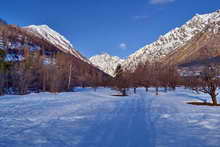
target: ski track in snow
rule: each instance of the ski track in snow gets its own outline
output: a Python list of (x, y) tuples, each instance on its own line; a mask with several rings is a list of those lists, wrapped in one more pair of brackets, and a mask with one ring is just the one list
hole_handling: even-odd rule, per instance
[(219, 146), (220, 140), (220, 108), (216, 107), (193, 106), (185, 104), (186, 101), (196, 101), (202, 98), (205, 99), (209, 97), (206, 95), (197, 95), (187, 90), (180, 88), (175, 92), (167, 92), (169, 93), (160, 92), (160, 96), (155, 96), (154, 89), (152, 89), (147, 93), (142, 89), (138, 89), (136, 95), (130, 91), (130, 97), (114, 97), (110, 95), (116, 92), (109, 89), (99, 88), (96, 93), (91, 89), (87, 89), (79, 92), (52, 94), (48, 93), (32, 94), (24, 96), (6, 96), (0, 97), (0, 147), (28, 147), (32, 146), (37, 147), (111, 147), (188, 147), (215, 147)]

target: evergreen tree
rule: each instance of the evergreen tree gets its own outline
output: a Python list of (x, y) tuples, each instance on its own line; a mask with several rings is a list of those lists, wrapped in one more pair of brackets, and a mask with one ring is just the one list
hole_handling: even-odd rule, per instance
[(126, 96), (127, 95), (126, 93), (126, 89), (127, 89), (129, 84), (128, 83), (128, 79), (126, 79), (126, 76), (124, 72), (123, 74), (123, 70), (120, 64), (119, 64), (116, 69), (115, 74), (114, 83), (118, 90), (121, 92), (122, 96)]

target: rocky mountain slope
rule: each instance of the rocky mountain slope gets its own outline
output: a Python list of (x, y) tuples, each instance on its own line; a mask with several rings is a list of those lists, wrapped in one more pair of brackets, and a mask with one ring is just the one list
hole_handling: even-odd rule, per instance
[[(199, 15), (198, 14), (195, 16), (185, 24), (180, 27), (173, 30), (162, 36), (160, 36), (158, 40), (150, 44), (145, 46), (128, 57), (128, 59), (123, 63), (123, 67), (127, 69), (134, 70), (137, 65), (141, 62), (152, 61), (158, 60), (162, 58), (164, 58), (169, 55), (176, 50), (187, 45), (191, 40), (191, 43), (194, 38), (194, 37), (201, 33), (211, 25), (211, 30), (215, 33), (219, 31), (219, 26), (220, 26), (218, 22), (220, 21), (220, 10), (209, 14)], [(193, 50), (193, 48), (190, 49)]]
[(189, 41), (183, 46), (177, 49), (170, 53), (165, 57), (161, 59), (161, 62), (169, 64), (178, 64), (178, 65), (182, 64), (186, 64), (190, 65), (190, 63), (197, 62), (199, 63), (200, 61), (213, 58), (220, 56), (220, 22), (218, 23), (210, 23), (207, 27), (206, 29), (205, 29), (200, 33), (196, 35)]
[(69, 53), (82, 60), (89, 63), (89, 61), (85, 58), (75, 49), (74, 48), (72, 44), (63, 36), (49, 27), (50, 26), (44, 25), (38, 25), (40, 26), (35, 25), (31, 25), (23, 28), (28, 31), (33, 33), (39, 37), (49, 42), (63, 51), (63, 52), (68, 53)]
[(110, 56), (109, 54), (105, 53), (103, 54), (97, 55), (90, 58), (89, 60), (96, 66), (103, 71), (107, 73), (112, 76), (114, 76), (114, 71), (115, 73), (116, 68), (118, 65), (123, 63), (124, 61), (124, 60), (116, 56)]

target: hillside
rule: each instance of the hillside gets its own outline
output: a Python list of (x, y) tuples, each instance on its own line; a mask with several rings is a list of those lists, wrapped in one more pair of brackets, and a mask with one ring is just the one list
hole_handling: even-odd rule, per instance
[[(204, 31), (198, 34), (192, 39), (185, 44), (184, 46), (177, 49), (169, 54), (165, 57), (161, 59), (162, 61), (163, 62), (169, 64), (181, 64), (193, 62), (198, 62), (212, 57), (216, 57), (220, 56), (220, 27), (218, 27), (217, 28), (218, 24), (210, 24)], [(220, 26), (220, 22), (219, 25)]]
[[(4, 59), (3, 66), (1, 70), (6, 70), (5, 73), (8, 73), (0, 76), (6, 76), (3, 82), (3, 88), (6, 89), (10, 87), (14, 87), (15, 91), (23, 91), (20, 93), (26, 93), (27, 89), (39, 89), (45, 91), (63, 91), (68, 89), (73, 86), (82, 85), (92, 85), (98, 82), (103, 81), (110, 76), (100, 70), (94, 66), (77, 51), (75, 50), (69, 44), (69, 48), (67, 49), (69, 42), (67, 41), (57, 33), (56, 35), (52, 36), (49, 35), (52, 31), (53, 33), (56, 31), (49, 30), (48, 35), (46, 30), (44, 30), (43, 36), (40, 35), (34, 31), (30, 31), (25, 28), (21, 28), (15, 25), (1, 25), (0, 28), (1, 51)], [(45, 38), (42, 36), (53, 37), (53, 39), (47, 39)], [(17, 83), (17, 81), (22, 81), (21, 83)], [(64, 40), (56, 39), (60, 38)], [(63, 45), (65, 41), (66, 45)], [(62, 43), (59, 45), (60, 41)], [(2, 88), (0, 84), (0, 89)], [(48, 27), (45, 28), (49, 29)]]
[(29, 25), (31, 26), (23, 27), (26, 31), (27, 31), (32, 33), (40, 38), (41, 38), (47, 41), (55, 46), (64, 52), (67, 53), (71, 54), (76, 57), (85, 62), (89, 62), (86, 58), (81, 55), (66, 38), (46, 25), (38, 25), (40, 26), (34, 25)]
[[(182, 52), (180, 48), (182, 48), (189, 45), (189, 42), (195, 42), (196, 45), (197, 40), (194, 38), (198, 38), (198, 35), (203, 35), (204, 38), (206, 36), (202, 34), (208, 27), (212, 26), (212, 30), (216, 33), (219, 29), (220, 14), (220, 10), (215, 12), (209, 14), (197, 15), (180, 27), (174, 29), (162, 36), (160, 36), (158, 40), (150, 44), (145, 46), (134, 53), (128, 57), (128, 59), (123, 63), (123, 67), (129, 69), (134, 70), (136, 66), (140, 63), (142, 63), (148, 61), (157, 61), (167, 56), (171, 57), (172, 52)], [(196, 51), (191, 47), (190, 49), (194, 52)], [(203, 39), (198, 39), (201, 40)]]

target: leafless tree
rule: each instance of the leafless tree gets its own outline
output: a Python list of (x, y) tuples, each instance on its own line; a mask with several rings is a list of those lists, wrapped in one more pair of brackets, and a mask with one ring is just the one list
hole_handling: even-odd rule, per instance
[(155, 62), (151, 64), (151, 74), (150, 78), (151, 76), (152, 86), (156, 88), (155, 89), (156, 95), (159, 95), (159, 88), (161, 85), (160, 76), (162, 75), (161, 72), (162, 71), (161, 68), (161, 63), (159, 62)]
[(204, 93), (209, 94), (212, 100), (212, 104), (215, 105), (217, 105), (218, 104), (217, 99), (218, 94), (217, 91), (219, 84), (220, 80), (219, 77), (220, 73), (219, 66), (216, 64), (209, 64), (209, 65), (204, 67), (204, 68), (199, 74), (194, 72), (194, 75), (190, 76), (191, 80), (190, 81), (188, 77), (185, 82), (188, 85), (186, 86), (191, 87), (191, 89), (197, 92), (201, 92)]

